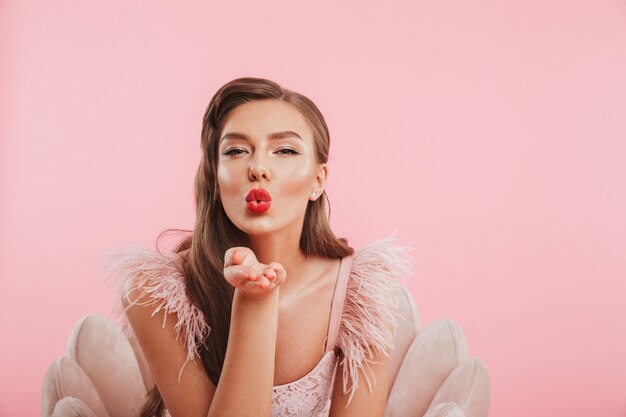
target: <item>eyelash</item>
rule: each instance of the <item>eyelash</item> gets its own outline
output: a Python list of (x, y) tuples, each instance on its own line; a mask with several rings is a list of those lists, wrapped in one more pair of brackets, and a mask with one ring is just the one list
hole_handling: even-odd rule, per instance
[[(233, 148), (223, 153), (227, 156), (239, 155), (242, 153), (234, 153), (231, 151), (243, 151), (242, 149), (238, 148)], [(286, 151), (291, 151), (287, 153), (283, 153), (283, 155), (292, 154), (297, 155), (301, 154), (296, 151), (290, 148), (282, 148), (277, 151), (277, 152)]]

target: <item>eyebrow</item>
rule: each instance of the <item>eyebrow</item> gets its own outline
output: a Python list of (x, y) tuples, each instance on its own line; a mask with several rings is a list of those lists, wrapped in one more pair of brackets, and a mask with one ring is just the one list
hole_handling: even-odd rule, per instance
[[(275, 132), (268, 135), (268, 140), (273, 140), (282, 139), (286, 138), (293, 137), (303, 140), (300, 135), (295, 132), (291, 131), (281, 131), (279, 132)], [(227, 139), (234, 139), (249, 140), (248, 136), (244, 134), (236, 132), (230, 132), (221, 137), (220, 143)]]

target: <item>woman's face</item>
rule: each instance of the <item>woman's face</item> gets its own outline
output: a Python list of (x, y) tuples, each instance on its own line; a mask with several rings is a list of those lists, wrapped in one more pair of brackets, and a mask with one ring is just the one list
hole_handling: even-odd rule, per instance
[[(226, 118), (218, 140), (219, 155), (217, 177), (221, 199), (225, 212), (234, 225), (251, 236), (269, 234), (285, 228), (291, 228), (290, 232), (300, 234), (308, 201), (320, 198), (325, 182), (327, 171), (326, 164), (318, 164), (315, 157), (313, 134), (303, 115), (292, 105), (276, 100), (268, 99), (249, 102), (235, 107)], [(263, 188), (269, 192), (271, 199), (269, 210), (262, 212), (251, 211), (245, 197), (254, 188)]]

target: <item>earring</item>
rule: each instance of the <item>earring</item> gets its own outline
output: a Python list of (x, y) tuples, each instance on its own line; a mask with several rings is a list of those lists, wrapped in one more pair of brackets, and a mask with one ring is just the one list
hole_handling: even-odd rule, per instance
[(316, 196), (316, 192), (314, 191), (313, 190), (312, 196), (315, 197)]

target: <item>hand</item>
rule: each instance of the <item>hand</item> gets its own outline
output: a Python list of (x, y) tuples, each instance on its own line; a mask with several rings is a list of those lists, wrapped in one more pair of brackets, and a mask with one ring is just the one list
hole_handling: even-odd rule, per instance
[(251, 298), (262, 298), (272, 293), (281, 284), (286, 280), (286, 272), (281, 264), (277, 262), (273, 262), (268, 265), (260, 263), (250, 248), (244, 247), (234, 247), (227, 250), (225, 254), (224, 272), (224, 276), (228, 282), (245, 295)]

